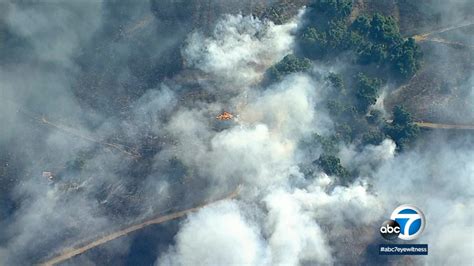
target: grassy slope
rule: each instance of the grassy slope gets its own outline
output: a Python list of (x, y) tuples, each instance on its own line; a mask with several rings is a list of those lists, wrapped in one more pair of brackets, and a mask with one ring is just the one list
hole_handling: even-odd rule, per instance
[[(388, 96), (385, 102), (386, 109), (391, 109), (394, 105), (403, 104), (414, 114), (415, 119), (426, 121), (436, 121), (450, 123), (474, 124), (474, 115), (472, 111), (473, 105), (467, 97), (469, 92), (469, 80), (474, 70), (473, 48), (457, 46), (431, 42), (420, 42), (424, 55), (423, 68), (411, 80)], [(399, 22), (401, 32), (403, 36), (412, 36), (416, 34), (425, 33), (473, 20), (471, 8), (462, 6), (453, 7), (451, 13), (453, 19), (447, 18), (442, 7), (436, 6), (436, 1), (432, 0), (422, 1), (400, 0), (384, 0), (380, 1), (370, 0), (360, 0), (355, 2), (359, 14), (376, 12), (394, 16)], [(463, 43), (467, 45), (474, 45), (471, 35), (474, 30), (473, 26), (435, 35), (432, 37), (439, 37), (450, 41)]]

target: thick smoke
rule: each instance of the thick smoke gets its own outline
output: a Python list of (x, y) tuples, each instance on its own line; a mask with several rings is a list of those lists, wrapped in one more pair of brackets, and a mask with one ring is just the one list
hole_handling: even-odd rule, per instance
[(428, 143), (437, 143), (424, 149), (403, 154), (383, 164), (375, 174), (374, 187), (379, 194), (386, 206), (395, 206), (400, 203), (409, 202), (419, 207), (424, 211), (427, 221), (427, 226), (423, 235), (418, 241), (430, 244), (430, 256), (426, 257), (426, 264), (455, 264), (462, 265), (472, 260), (473, 243), (472, 239), (473, 221), (473, 214), (471, 210), (474, 206), (472, 188), (474, 184), (474, 153), (472, 147), (473, 141), (472, 137), (460, 141), (452, 140), (448, 143), (447, 137), (430, 136)]
[[(228, 191), (239, 184), (243, 185), (242, 200), (257, 208), (244, 205), (238, 210), (233, 208), (233, 216), (238, 217), (243, 213), (249, 217), (257, 216), (253, 222), (257, 232), (262, 232), (263, 241), (258, 233), (250, 245), (259, 247), (257, 253), (269, 256), (259, 261), (253, 259), (254, 254), (250, 254), (246, 263), (251, 265), (272, 264), (293, 265), (303, 263), (331, 264), (337, 262), (328, 238), (338, 239), (346, 236), (337, 233), (348, 221), (364, 226), (378, 219), (382, 211), (375, 197), (369, 193), (366, 182), (362, 181), (348, 188), (342, 187), (330, 188), (335, 179), (321, 173), (313, 180), (306, 180), (299, 168), (300, 158), (299, 142), (314, 132), (327, 133), (332, 126), (322, 103), (326, 83), (306, 75), (292, 75), (264, 90), (259, 89), (256, 83), (263, 78), (263, 71), (253, 72), (252, 79), (246, 79), (249, 74), (235, 74), (247, 87), (241, 88), (241, 95), (234, 96), (237, 101), (245, 99), (240, 105), (237, 125), (216, 133), (208, 132), (201, 112), (184, 111), (174, 116), (170, 122), (168, 129), (179, 138), (177, 150), (182, 150), (180, 157), (186, 165), (204, 177), (213, 179), (218, 186)], [(268, 66), (282, 56), (279, 48), (274, 51), (276, 55), (269, 56), (267, 51), (260, 62), (258, 49), (254, 51), (255, 47), (263, 47), (269, 40), (265, 35), (260, 38), (243, 41), (249, 34), (261, 36), (254, 31), (276, 32), (270, 28), (277, 27), (269, 23), (264, 28), (259, 21), (252, 20), (255, 26), (235, 32), (235, 20), (249, 20), (249, 18), (227, 16), (217, 26), (220, 32), (233, 32), (232, 38), (226, 38), (226, 34), (218, 37), (212, 36), (194, 45), (195, 37), (191, 38), (185, 51), (193, 58), (205, 58), (205, 70), (220, 82), (228, 81), (229, 70), (247, 67), (252, 71), (255, 60)], [(195, 216), (191, 216), (178, 234), (176, 246), (160, 258), (157, 263), (185, 265), (200, 258), (201, 254), (188, 251), (190, 247), (210, 246), (202, 249), (212, 251), (205, 254), (205, 261), (221, 264), (238, 263), (228, 253), (228, 246), (235, 240), (232, 224), (218, 225), (226, 232), (210, 236), (215, 242), (202, 241), (196, 234), (210, 235), (208, 221), (220, 220), (228, 215), (229, 210), (210, 207)], [(381, 147), (367, 148), (367, 154), (375, 164), (386, 157), (379, 154), (379, 150), (386, 146), (393, 147), (389, 157), (393, 157), (394, 143), (388, 141)], [(199, 48), (202, 42), (208, 47), (231, 48), (231, 50), (215, 53)], [(221, 54), (232, 54), (232, 59), (222, 64)], [(334, 227), (334, 232), (329, 235), (320, 227)], [(245, 81), (252, 81), (257, 88), (249, 88)], [(237, 247), (236, 254), (246, 254)], [(371, 216), (363, 213), (372, 208)], [(273, 62), (265, 61), (270, 57), (275, 58)], [(275, 39), (288, 38), (274, 35)], [(229, 242), (221, 243), (227, 236)], [(248, 60), (248, 54), (252, 54), (252, 60)], [(291, 50), (290, 46), (282, 50)], [(232, 50), (241, 51), (234, 54)]]
[[(180, 27), (171, 34), (159, 19), (154, 17), (147, 3), (134, 6), (129, 17), (113, 21), (124, 28), (118, 36), (105, 21), (122, 14), (122, 8), (96, 2), (73, 4), (58, 4), (36, 7), (8, 4), (3, 22), (24, 41), (24, 47), (12, 49), (18, 56), (17, 63), (0, 64), (0, 122), (13, 126), (1, 131), (1, 146), (17, 145), (18, 169), (25, 169), (10, 175), (21, 180), (8, 190), (9, 196), (21, 203), (14, 212), (1, 217), (0, 230), (0, 264), (13, 265), (30, 264), (65, 247), (171, 208), (179, 209), (227, 194), (240, 186), (239, 198), (205, 207), (182, 221), (173, 243), (157, 253), (156, 265), (327, 265), (372, 263), (376, 250), (370, 252), (371, 245), (381, 243), (378, 228), (396, 206), (403, 203), (411, 203), (421, 208), (427, 216), (427, 230), (418, 241), (430, 244), (430, 255), (415, 261), (423, 263), (462, 264), (472, 260), (472, 221), (474, 169), (472, 138), (452, 141), (445, 135), (427, 135), (412, 152), (396, 153), (395, 143), (387, 138), (380, 144), (361, 147), (341, 144), (338, 156), (345, 167), (358, 173), (358, 178), (344, 187), (335, 176), (328, 176), (312, 164), (322, 152), (321, 146), (301, 147), (302, 143), (314, 134), (329, 135), (335, 130), (324, 106), (328, 96), (328, 85), (324, 78), (335, 66), (315, 65), (308, 74), (294, 74), (267, 86), (262, 83), (267, 69), (292, 51), (300, 16), (282, 25), (240, 14), (223, 16), (210, 33), (194, 32), (184, 37), (186, 31)], [(155, 63), (184, 39), (180, 55), (186, 70), (170, 79), (154, 77)], [(81, 165), (81, 171), (65, 170), (61, 181), (70, 186), (65, 188), (42, 178), (40, 172), (63, 167), (63, 165)], [(37, 125), (41, 115), (74, 129), (75, 134), (87, 137), (72, 137), (65, 131)], [(139, 162), (124, 153), (90, 141), (88, 137), (116, 143), (127, 151), (139, 152), (144, 162)], [(224, 110), (232, 111), (237, 117), (233, 122), (215, 122), (215, 116)], [(207, 98), (186, 102), (187, 92), (206, 94)], [(113, 248), (118, 253), (128, 253), (127, 239)], [(115, 94), (126, 94), (126, 108), (113, 100)], [(85, 254), (76, 263), (94, 264)], [(136, 67), (135, 57), (148, 61)], [(308, 164), (311, 174), (303, 170)]]
[[(239, 109), (238, 125), (210, 136), (205, 135), (211, 145), (199, 144), (209, 150), (186, 160), (188, 166), (194, 167), (204, 175), (216, 178), (220, 184), (236, 184), (236, 179), (244, 187), (240, 201), (251, 203), (233, 211), (235, 216), (243, 215), (254, 218), (253, 224), (258, 240), (248, 245), (256, 247), (256, 252), (270, 256), (262, 261), (254, 261), (252, 252), (245, 263), (249, 265), (274, 264), (286, 265), (315, 264), (361, 263), (369, 245), (381, 241), (377, 231), (381, 221), (388, 218), (392, 210), (399, 204), (411, 203), (421, 207), (427, 213), (428, 225), (425, 236), (418, 241), (429, 243), (438, 254), (421, 259), (428, 263), (441, 262), (465, 262), (470, 260), (470, 254), (459, 250), (459, 257), (446, 256), (450, 251), (442, 250), (450, 244), (435, 246), (439, 241), (455, 236), (452, 240), (470, 241), (471, 236), (458, 234), (459, 230), (472, 229), (471, 215), (461, 212), (470, 208), (472, 197), (468, 190), (469, 184), (463, 185), (462, 179), (472, 184), (472, 161), (460, 162), (458, 158), (473, 158), (470, 149), (449, 146), (440, 136), (429, 136), (430, 140), (439, 143), (442, 151), (435, 152), (422, 146), (412, 153), (396, 155), (395, 143), (388, 139), (376, 146), (370, 145), (362, 149), (351, 146), (342, 146), (339, 156), (346, 167), (357, 170), (360, 176), (353, 184), (347, 187), (338, 185), (334, 178), (319, 172), (312, 180), (307, 180), (299, 169), (301, 163), (297, 144), (312, 132), (324, 133), (332, 127), (324, 109), (319, 104), (324, 94), (325, 84), (313, 76), (293, 75), (261, 92), (256, 87), (246, 92), (246, 104)], [(247, 55), (257, 52), (245, 50), (257, 46), (258, 39), (241, 42), (249, 32), (239, 31), (240, 37), (229, 38), (237, 43), (221, 45), (229, 39), (220, 39), (215, 36), (199, 41), (209, 47), (219, 47), (219, 53), (212, 53), (207, 49), (187, 49), (188, 54), (192, 50), (192, 58), (204, 59), (205, 71), (220, 81), (229, 81), (229, 69), (240, 69), (247, 64), (250, 70), (259, 57), (247, 61)], [(178, 234), (176, 246), (157, 260), (158, 264), (184, 265), (196, 259), (195, 254), (184, 252), (190, 247), (201, 247), (208, 243), (192, 236), (204, 232), (211, 234), (208, 226), (189, 228), (194, 224), (203, 224), (201, 215), (206, 215), (206, 221), (218, 220), (229, 214), (227, 209), (218, 211), (212, 206), (193, 216), (189, 217)], [(235, 241), (231, 233), (226, 244), (209, 243), (205, 260), (220, 264), (236, 263), (232, 255), (223, 261), (223, 254), (227, 254), (228, 243)], [(439, 209), (447, 210), (452, 208), (458, 220), (448, 219), (452, 223), (453, 230), (430, 232), (431, 228), (442, 228), (448, 224), (443, 215)], [(235, 17), (226, 17), (228, 21), (217, 24), (220, 32), (233, 32)], [(440, 175), (444, 168), (453, 170), (449, 174), (451, 192), (434, 194), (437, 187), (446, 188), (448, 178)], [(233, 59), (223, 64), (220, 55), (230, 53)], [(466, 167), (456, 167), (450, 164), (454, 159)], [(232, 232), (234, 228), (230, 224), (221, 230)], [(450, 194), (457, 193), (460, 197), (458, 203)], [(242, 256), (246, 252), (239, 249), (237, 244), (236, 252)], [(443, 158), (434, 156), (434, 154), (443, 154)], [(254, 29), (247, 29), (252, 35)], [(230, 29), (222, 29), (225, 24)], [(352, 252), (345, 252), (349, 247)], [(227, 46), (233, 50), (226, 51)]]
[(159, 265), (195, 265), (199, 264), (208, 265), (220, 264), (243, 265), (263, 265), (267, 264), (268, 250), (262, 237), (259, 228), (245, 218), (240, 212), (239, 206), (236, 202), (228, 201), (205, 209), (196, 214), (191, 215), (190, 219), (182, 225), (182, 228), (176, 237), (177, 246), (171, 250), (163, 257), (159, 260)]
[(183, 52), (185, 59), (190, 66), (196, 67), (204, 72), (213, 76), (214, 80), (218, 81), (222, 87), (228, 85), (229, 81), (233, 85), (239, 88), (250, 85), (260, 80), (261, 74), (270, 65), (278, 61), (290, 52), (293, 41), (291, 34), (296, 28), (296, 23), (293, 22), (281, 25), (275, 25), (270, 21), (263, 22), (256, 18), (248, 16), (236, 15), (227, 15), (217, 23), (210, 39), (200, 33), (194, 33), (188, 38), (188, 43)]
[[(158, 180), (156, 174), (146, 174), (138, 179), (133, 178), (130, 168), (134, 161), (130, 156), (103, 143), (113, 142), (115, 134), (119, 133), (131, 139), (130, 143), (135, 145), (142, 131), (157, 132), (157, 128), (149, 128), (148, 124), (158, 127), (163, 118), (156, 115), (168, 116), (176, 102), (174, 94), (163, 85), (160, 89), (151, 90), (136, 101), (132, 111), (133, 119), (120, 119), (98, 109), (92, 109), (82, 103), (81, 90), (82, 82), (97, 78), (86, 71), (103, 64), (103, 54), (111, 50), (118, 53), (121, 60), (131, 56), (136, 44), (121, 35), (111, 47), (101, 45), (96, 39), (98, 34), (104, 38), (118, 38), (104, 27), (103, 21), (108, 19), (106, 10), (113, 13), (109, 6), (98, 1), (72, 3), (0, 4), (5, 15), (0, 22), (9, 32), (1, 56), (6, 59), (0, 64), (1, 120), (0, 144), (2, 148), (2, 162), (7, 172), (2, 173), (4, 188), (1, 195), (0, 265), (20, 265), (31, 264), (64, 248), (93, 238), (102, 232), (113, 230), (134, 219), (157, 213), (154, 208), (164, 209), (169, 201), (169, 184), (165, 178)], [(135, 5), (128, 10), (134, 24), (138, 15), (151, 15), (149, 5)], [(111, 60), (107, 67), (121, 69), (123, 73), (130, 73), (122, 61)], [(118, 205), (126, 200), (134, 202), (135, 210)], [(139, 87), (131, 75), (126, 77), (119, 74), (117, 79), (126, 79), (135, 86)], [(87, 54), (83, 49), (93, 45), (98, 54)], [(54, 173), (52, 182), (42, 175), (42, 171)], [(102, 93), (93, 87), (84, 89), (94, 95)], [(147, 44), (163, 51), (166, 44)], [(107, 80), (113, 75), (102, 69), (103, 79)], [(105, 96), (103, 110), (112, 105)], [(143, 198), (128, 196), (134, 192)], [(51, 121), (52, 126), (42, 121)], [(112, 91), (121, 89), (108, 87)], [(125, 24), (129, 21), (115, 21)]]
[[(1, 218), (3, 226), (1, 235), (6, 238), (6, 254), (3, 263), (9, 265), (22, 264), (23, 254), (40, 254), (45, 255), (44, 251), (37, 251), (42, 244), (45, 248), (56, 248), (54, 242), (65, 237), (62, 233), (67, 229), (81, 237), (86, 236), (81, 233), (82, 228), (101, 228), (106, 224), (105, 218), (97, 217), (97, 204), (81, 197), (73, 196), (65, 200), (57, 189), (50, 189), (47, 182), (41, 178), (41, 172), (66, 163), (66, 158), (70, 158), (80, 150), (90, 147), (91, 143), (81, 140), (71, 141), (58, 132), (53, 132), (40, 142), (35, 135), (31, 120), (24, 114), (23, 105), (40, 114), (60, 113), (71, 118), (71, 122), (82, 123), (79, 117), (89, 117), (74, 98), (70, 89), (78, 69), (73, 61), (81, 46), (87, 43), (101, 24), (101, 2), (88, 3), (70, 3), (43, 5), (2, 4), (6, 9), (6, 15), (2, 20), (17, 37), (11, 37), (26, 40), (23, 47), (14, 47), (10, 50), (22, 49), (14, 63), (5, 62), (0, 69), (2, 100), (2, 122), (5, 126), (1, 136), (1, 143), (6, 151), (7, 144), (16, 145), (15, 153), (21, 155), (21, 160), (10, 164), (24, 165), (25, 169), (10, 174), (9, 179), (22, 178), (18, 185), (9, 193), (14, 200), (22, 200), (13, 216)], [(49, 162), (38, 162), (41, 153), (43, 158), (50, 158)], [(85, 128), (80, 130), (81, 134), (88, 133)]]
[(268, 242), (271, 249), (272, 258), (271, 260), (273, 264), (284, 265), (295, 265), (305, 261), (321, 264), (327, 264), (331, 262), (330, 249), (326, 243), (326, 238), (321, 229), (311, 216), (311, 212), (302, 209), (301, 202), (298, 202), (292, 195), (285, 191), (281, 190), (277, 190), (267, 195), (264, 200), (268, 209), (268, 215), (266, 225), (269, 236)]

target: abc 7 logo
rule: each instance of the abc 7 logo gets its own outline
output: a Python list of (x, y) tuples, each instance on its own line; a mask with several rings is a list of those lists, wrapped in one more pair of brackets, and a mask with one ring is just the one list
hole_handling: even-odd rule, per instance
[(411, 240), (415, 239), (419, 237), (423, 231), (425, 226), (425, 219), (424, 215), (419, 208), (412, 205), (401, 205), (394, 210), (389, 220), (385, 221), (380, 228), (380, 232), (383, 237), (388, 240), (393, 240), (397, 238), (404, 240)]

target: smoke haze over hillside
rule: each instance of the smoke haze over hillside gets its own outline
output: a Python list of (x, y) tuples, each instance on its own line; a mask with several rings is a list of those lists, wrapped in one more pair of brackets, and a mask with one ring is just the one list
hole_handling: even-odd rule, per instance
[[(346, 184), (339, 177), (328, 175), (313, 163), (324, 152), (320, 144), (304, 145), (316, 134), (327, 136), (336, 132), (326, 102), (334, 96), (326, 76), (336, 68), (343, 68), (346, 62), (338, 60), (334, 67), (313, 62), (309, 72), (292, 74), (270, 84), (264, 82), (268, 69), (293, 51), (296, 37), (305, 9), (291, 20), (279, 26), (268, 20), (236, 13), (221, 15), (209, 32), (185, 29), (180, 25), (170, 29), (155, 15), (151, 4), (116, 6), (106, 2), (87, 1), (74, 3), (28, 4), (0, 4), (5, 14), (0, 20), (3, 31), (0, 56), (0, 131), (1, 162), (0, 229), (0, 265), (25, 265), (35, 263), (73, 245), (169, 210), (180, 210), (226, 194), (241, 186), (239, 197), (205, 207), (180, 221), (175, 237), (154, 253), (155, 265), (320, 265), (400, 263), (400, 258), (379, 257), (376, 245), (384, 242), (377, 230), (397, 205), (408, 203), (416, 205), (424, 211), (427, 221), (424, 235), (414, 243), (429, 243), (430, 255), (413, 258), (412, 264), (440, 264), (463, 265), (473, 260), (472, 251), (474, 164), (473, 134), (426, 133), (407, 152), (397, 152), (394, 141), (387, 138), (378, 145), (337, 144), (342, 165), (358, 175)], [(130, 238), (118, 242), (109, 254), (127, 254), (131, 249)], [(91, 260), (86, 252), (67, 264), (104, 265), (108, 262)], [(218, 122), (214, 117), (223, 111), (231, 111), (237, 116), (234, 121)], [(56, 178), (52, 182), (41, 175), (43, 171), (52, 171)]]

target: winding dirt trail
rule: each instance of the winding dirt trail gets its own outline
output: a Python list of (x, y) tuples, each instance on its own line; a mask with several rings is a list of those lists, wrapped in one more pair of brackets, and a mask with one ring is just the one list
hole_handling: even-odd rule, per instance
[(426, 122), (415, 122), (415, 124), (421, 128), (434, 129), (457, 129), (470, 130), (474, 130), (474, 125), (466, 125), (456, 124), (458, 125), (450, 124), (445, 124)]
[(121, 230), (102, 237), (91, 242), (85, 245), (75, 248), (70, 248), (65, 250), (59, 255), (53, 258), (39, 264), (43, 266), (51, 266), (65, 261), (73, 257), (81, 254), (89, 250), (113, 240), (139, 230), (148, 226), (155, 224), (159, 224), (182, 217), (194, 212), (195, 212), (204, 207), (222, 201), (235, 198), (237, 197), (240, 191), (240, 185), (236, 190), (224, 197), (219, 199), (204, 203), (199, 206), (154, 218), (138, 224), (136, 224)]
[(424, 41), (428, 41), (433, 42), (440, 43), (448, 45), (451, 45), (457, 47), (465, 47), (474, 48), (474, 45), (469, 45), (459, 42), (455, 42), (447, 40), (446, 39), (433, 37), (434, 38), (429, 38)]
[(474, 47), (473, 45), (468, 45), (463, 43), (457, 42), (453, 42), (442, 38), (432, 37), (429, 36), (437, 34), (469, 26), (474, 25), (474, 22), (469, 23), (453, 26), (448, 27), (440, 29), (425, 33), (419, 34), (413, 36), (411, 37), (415, 39), (415, 41), (420, 42), (428, 41), (440, 43), (457, 46), (470, 47)]

